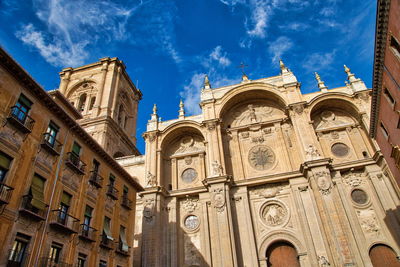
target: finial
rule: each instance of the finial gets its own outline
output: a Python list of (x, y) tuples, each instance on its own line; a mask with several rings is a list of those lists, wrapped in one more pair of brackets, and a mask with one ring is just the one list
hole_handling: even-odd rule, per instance
[(181, 98), (179, 106), (180, 107), (179, 112), (179, 118), (184, 118), (185, 114), (184, 108), (184, 104)]
[(315, 79), (317, 80), (319, 89), (323, 92), (327, 92), (327, 87), (321, 79), (321, 78), (317, 72), (315, 72)]
[(204, 78), (204, 83), (203, 88), (206, 89), (211, 89), (211, 87), (207, 73)]
[(281, 59), (279, 61), (281, 72), (281, 74), (289, 72), (289, 70), (285, 65)]
[(347, 75), (347, 79), (351, 82), (349, 83), (352, 83), (356, 81), (358, 81), (358, 80), (352, 72), (351, 74), (351, 70), (345, 65), (344, 66), (344, 70)]
[(242, 82), (244, 82), (249, 81), (249, 80), (248, 76), (244, 73), (242, 75)]
[(155, 103), (153, 106), (153, 115), (156, 115), (157, 113), (157, 106)]

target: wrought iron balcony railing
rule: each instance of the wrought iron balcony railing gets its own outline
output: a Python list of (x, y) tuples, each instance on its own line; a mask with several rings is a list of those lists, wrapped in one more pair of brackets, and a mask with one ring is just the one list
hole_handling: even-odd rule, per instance
[(54, 136), (50, 135), (50, 133), (44, 133), (43, 136), (41, 146), (45, 149), (50, 153), (54, 155), (60, 155), (61, 151), (62, 145)]
[(97, 230), (95, 228), (88, 226), (90, 225), (85, 224), (81, 224), (79, 230), (79, 237), (86, 240), (90, 242), (95, 242), (96, 240), (96, 234)]
[(8, 204), (12, 195), (12, 191), (15, 189), (3, 183), (0, 183), (0, 205), (4, 205)]
[(21, 132), (26, 133), (30, 133), (32, 130), (33, 126), (35, 122), (28, 114), (19, 107), (18, 106), (14, 106), (10, 108), (9, 116), (8, 114), (7, 121), (9, 122), (21, 131)]
[(20, 212), (21, 214), (26, 215), (26, 217), (30, 218), (34, 220), (45, 220), (46, 214), (48, 209), (48, 205), (45, 203), (39, 200), (35, 199), (34, 201), (36, 201), (44, 208), (39, 208), (33, 205), (32, 204), (33, 196), (31, 195), (26, 195), (22, 197), (22, 202)]
[(40, 258), (39, 265), (41, 267), (73, 267), (73, 264), (70, 264), (60, 260), (55, 260), (57, 259), (42, 257), (44, 258)]
[(7, 267), (22, 267), (29, 266), (27, 265), (30, 254), (28, 252), (27, 254), (25, 250), (16, 250), (11, 249), (9, 252), (8, 256)]
[(89, 180), (90, 183), (98, 188), (101, 188), (102, 187), (102, 183), (104, 179), (98, 174), (98, 171), (91, 171), (90, 177)]
[(50, 225), (57, 230), (71, 234), (74, 233), (78, 233), (79, 223), (79, 219), (76, 218), (72, 216), (66, 212), (62, 210), (58, 209), (59, 210), (52, 210), (50, 213)]
[(107, 249), (114, 249), (115, 244), (113, 240), (108, 238), (107, 235), (103, 234), (101, 236), (100, 246)]
[(82, 161), (81, 162), (80, 157), (71, 152), (68, 152), (67, 154), (66, 165), (70, 167), (72, 169), (77, 173), (81, 175), (83, 175), (85, 172), (85, 168), (86, 164)]
[(118, 198), (118, 191), (114, 186), (109, 184), (107, 189), (107, 193), (106, 194), (111, 198), (115, 200), (119, 199)]
[(124, 244), (122, 242), (118, 242), (117, 245), (117, 247), (115, 251), (120, 254), (125, 256), (129, 256), (130, 255), (130, 251), (131, 247), (124, 247)]
[(132, 209), (132, 203), (133, 203), (127, 196), (123, 195), (122, 197), (121, 206), (122, 206), (130, 210)]

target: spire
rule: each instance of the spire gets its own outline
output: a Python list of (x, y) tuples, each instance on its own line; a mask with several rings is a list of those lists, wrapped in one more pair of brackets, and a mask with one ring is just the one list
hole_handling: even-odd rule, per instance
[(204, 80), (203, 90), (204, 89), (211, 89), (211, 86), (209, 80), (208, 75), (205, 75)]
[(157, 121), (158, 117), (157, 112), (157, 107), (155, 103), (153, 106), (153, 113), (151, 115), (151, 121)]
[(281, 72), (281, 74), (286, 73), (288, 73), (290, 71), (285, 65), (281, 59), (279, 61)]
[(180, 107), (179, 110), (179, 118), (182, 119), (185, 117), (184, 103), (183, 102), (181, 98), (179, 106)]
[(319, 88), (321, 92), (327, 92), (327, 87), (321, 79), (318, 73), (316, 71), (315, 73), (315, 77), (318, 83), (318, 88)]
[(351, 82), (350, 83), (357, 81), (359, 79), (356, 79), (354, 74), (352, 73), (351, 72), (349, 68), (345, 65), (344, 66), (344, 70), (347, 75), (347, 79)]
[(248, 82), (249, 80), (248, 76), (244, 73), (242, 75), (242, 82)]

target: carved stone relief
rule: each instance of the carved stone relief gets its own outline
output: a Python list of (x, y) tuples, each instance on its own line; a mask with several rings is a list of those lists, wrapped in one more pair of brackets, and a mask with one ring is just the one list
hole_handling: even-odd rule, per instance
[(153, 221), (154, 213), (154, 211), (155, 199), (149, 199), (151, 198), (144, 200), (143, 218), (145, 219), (145, 222), (150, 223)]
[(330, 174), (326, 171), (321, 171), (316, 173), (315, 172), (316, 182), (318, 187), (321, 194), (326, 195), (330, 194), (332, 188), (332, 184)]
[(267, 198), (271, 198), (276, 196), (283, 189), (285, 185), (281, 183), (275, 183), (271, 184), (268, 184), (261, 186), (255, 188), (251, 190), (251, 193), (255, 194), (261, 197)]
[(172, 150), (170, 153), (172, 155), (177, 155), (190, 153), (194, 153), (201, 152), (205, 151), (205, 146), (203, 141), (198, 137), (189, 135), (181, 138), (178, 142), (173, 145)]
[(361, 185), (363, 182), (363, 178), (364, 174), (361, 172), (355, 172), (351, 171), (343, 175), (343, 182), (348, 185), (352, 187), (355, 187)]
[(212, 200), (213, 198), (213, 205), (217, 212), (223, 212), (225, 209), (225, 203), (226, 205), (225, 196), (225, 192), (223, 188), (217, 188), (212, 191), (213, 195)]
[(216, 160), (211, 163), (212, 167), (212, 175), (215, 176), (219, 176), (223, 175), (223, 167), (218, 162), (218, 160), (217, 162)]
[(272, 227), (279, 226), (283, 224), (287, 221), (288, 217), (288, 211), (286, 207), (281, 203), (277, 201), (271, 201), (266, 203), (262, 206), (260, 214), (262, 219), (265, 224)]
[(262, 145), (259, 145), (254, 147), (249, 151), (248, 155), (248, 159), (250, 166), (257, 170), (261, 171), (262, 170), (266, 170), (272, 167), (275, 162), (275, 154), (270, 147)]
[(194, 212), (194, 211), (198, 209), (198, 199), (194, 198), (187, 197), (186, 200), (182, 201), (182, 206), (183, 210), (184, 210), (188, 213)]
[(358, 215), (361, 227), (365, 233), (369, 233), (369, 234), (373, 233), (377, 233), (381, 230), (380, 229), (374, 210), (370, 209), (366, 210), (359, 210), (357, 211), (357, 215)]
[(314, 128), (317, 130), (325, 129), (333, 127), (352, 125), (354, 122), (349, 116), (343, 112), (338, 111), (324, 110), (317, 116), (313, 118), (314, 124)]
[(306, 153), (306, 159), (308, 160), (312, 160), (319, 159), (321, 156), (317, 149), (316, 149), (314, 145), (310, 144), (309, 145), (307, 148)]
[(157, 186), (157, 181), (156, 176), (149, 172), (148, 172), (146, 176), (146, 187), (152, 187)]

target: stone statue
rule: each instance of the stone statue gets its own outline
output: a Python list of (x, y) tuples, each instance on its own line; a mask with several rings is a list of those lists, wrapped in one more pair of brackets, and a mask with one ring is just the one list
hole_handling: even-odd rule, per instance
[(219, 162), (215, 160), (215, 161), (212, 162), (212, 172), (213, 176), (221, 176), (223, 173), (223, 167), (218, 163)]
[(147, 183), (146, 182), (146, 187), (153, 187), (157, 185), (157, 183), (155, 175), (154, 175), (151, 173), (149, 171), (146, 177)]
[(307, 160), (314, 160), (320, 158), (320, 155), (317, 149), (311, 144), (310, 143), (306, 151)]

